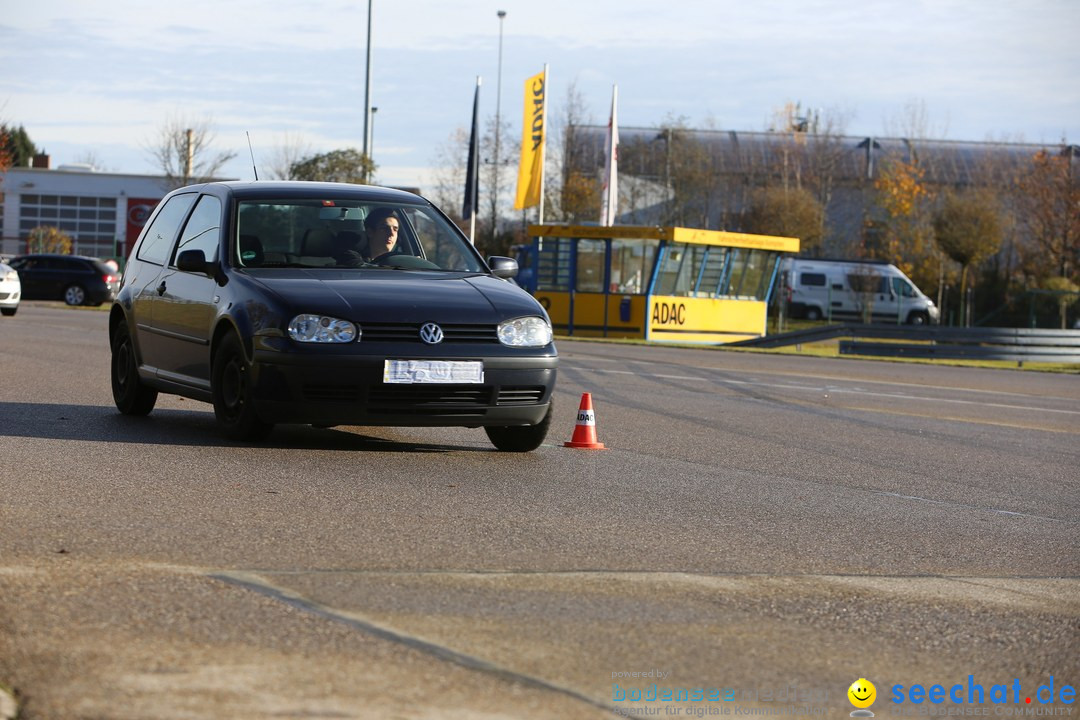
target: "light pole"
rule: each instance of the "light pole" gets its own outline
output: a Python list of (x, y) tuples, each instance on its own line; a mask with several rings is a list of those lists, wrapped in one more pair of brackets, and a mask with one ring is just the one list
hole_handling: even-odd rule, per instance
[[(367, 40), (366, 57), (366, 71), (364, 104), (363, 153), (370, 161), (371, 131), (369, 123), (369, 117), (372, 113), (370, 101), (372, 42), (372, 0), (368, 0)], [(370, 180), (370, 174), (365, 171), (365, 184)]]
[(501, 89), (502, 56), (503, 40), (503, 29), (504, 19), (507, 13), (503, 10), (498, 10), (497, 14), (499, 21), (498, 71), (497, 74), (497, 92), (496, 115), (495, 144), (494, 161), (497, 168), (499, 161), (500, 133)]

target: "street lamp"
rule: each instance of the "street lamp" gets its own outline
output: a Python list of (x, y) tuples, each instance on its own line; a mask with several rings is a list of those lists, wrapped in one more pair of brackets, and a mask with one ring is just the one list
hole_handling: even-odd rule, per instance
[(500, 170), (500, 157), (501, 111), (501, 85), (502, 63), (503, 33), (504, 20), (507, 13), (503, 10), (498, 10), (497, 15), (499, 19), (499, 36), (498, 57), (496, 114), (494, 147), (493, 172), (492, 226), (491, 230), (493, 239), (497, 233), (497, 225), (499, 193), (501, 188), (499, 180)]
[[(372, 41), (372, 0), (368, 0), (367, 42), (366, 55), (366, 71), (364, 104), (363, 153), (370, 161), (371, 131), (369, 120), (372, 112), (370, 102), (371, 71)], [(370, 180), (369, 173), (365, 172), (365, 183)]]
[(495, 138), (494, 164), (498, 167), (499, 163), (500, 131), (501, 89), (502, 56), (503, 40), (503, 29), (504, 19), (507, 13), (503, 9), (496, 12), (499, 19), (499, 42), (498, 57), (496, 117)]

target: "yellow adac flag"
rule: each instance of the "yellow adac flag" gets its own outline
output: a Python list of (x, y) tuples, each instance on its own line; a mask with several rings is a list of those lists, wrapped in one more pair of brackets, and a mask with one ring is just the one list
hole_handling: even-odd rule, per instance
[(530, 208), (541, 203), (543, 182), (544, 148), (546, 129), (545, 120), (546, 70), (525, 81), (524, 114), (518, 182), (514, 209)]

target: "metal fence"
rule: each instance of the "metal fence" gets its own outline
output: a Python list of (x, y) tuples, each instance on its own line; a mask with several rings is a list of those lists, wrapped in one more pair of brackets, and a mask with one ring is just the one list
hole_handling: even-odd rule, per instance
[(1027, 329), (1023, 328), (968, 328), (922, 327), (863, 324), (833, 325), (769, 336), (730, 344), (734, 347), (778, 347), (843, 338), (839, 344), (839, 354), (884, 357), (996, 360), (1068, 363), (1080, 363), (1080, 330)]

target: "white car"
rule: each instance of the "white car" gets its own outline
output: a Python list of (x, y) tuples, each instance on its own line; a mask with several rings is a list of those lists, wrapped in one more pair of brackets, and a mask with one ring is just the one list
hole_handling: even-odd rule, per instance
[(16, 314), (21, 297), (21, 283), (18, 273), (9, 265), (0, 262), (0, 312), (5, 316), (12, 316)]

